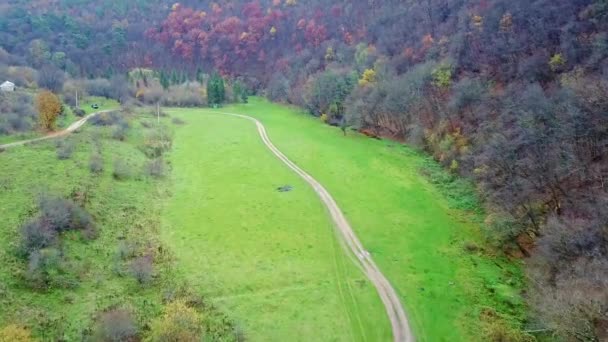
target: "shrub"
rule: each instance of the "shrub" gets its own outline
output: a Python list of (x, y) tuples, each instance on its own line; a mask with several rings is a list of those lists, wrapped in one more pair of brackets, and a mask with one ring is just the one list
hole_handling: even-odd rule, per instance
[(134, 318), (130, 311), (118, 308), (102, 313), (98, 319), (95, 336), (97, 340), (102, 341), (119, 342), (136, 340), (138, 332), (137, 326)]
[(40, 213), (36, 218), (24, 224), (21, 228), (21, 252), (26, 256), (28, 256), (37, 250), (51, 246), (56, 242), (57, 234), (69, 230), (82, 230), (86, 238), (93, 238), (95, 234), (95, 226), (92, 218), (87, 212), (70, 201), (60, 198), (45, 195), (40, 198), (38, 205)]
[(162, 158), (158, 158), (148, 162), (146, 166), (146, 173), (150, 176), (157, 178), (161, 178), (165, 176), (166, 174), (166, 165), (163, 159)]
[(185, 124), (185, 121), (181, 120), (183, 119), (177, 118), (173, 118), (172, 121), (172, 123), (177, 125), (181, 125)]
[(139, 284), (145, 284), (149, 283), (152, 279), (153, 271), (153, 257), (149, 256), (143, 256), (135, 259), (131, 262), (130, 266), (130, 270), (133, 277), (137, 280)]
[(103, 172), (104, 167), (103, 163), (103, 159), (101, 155), (99, 153), (95, 152), (91, 155), (91, 157), (89, 163), (89, 168), (91, 172), (95, 173), (99, 173)]
[(125, 121), (120, 112), (116, 111), (107, 112), (101, 113), (92, 117), (89, 121), (92, 125), (99, 126), (109, 126), (121, 124)]
[(203, 334), (200, 315), (195, 309), (189, 307), (182, 301), (176, 301), (167, 305), (163, 316), (157, 319), (152, 323), (149, 340), (154, 342), (169, 341), (178, 341), (189, 342), (200, 341)]
[(94, 228), (93, 218), (82, 208), (76, 205), (72, 202), (68, 200), (56, 197), (48, 196), (42, 196), (39, 202), (39, 206), (41, 211), (41, 219), (50, 223), (54, 230), (58, 232), (73, 230), (89, 230)]
[(28, 342), (33, 341), (30, 334), (29, 330), (23, 327), (15, 325), (8, 325), (0, 330), (0, 342)]
[(143, 145), (140, 148), (145, 155), (149, 158), (157, 158), (161, 157), (164, 153), (170, 150), (172, 146), (172, 136), (168, 133), (166, 129), (161, 128), (160, 132), (155, 130), (156, 131), (151, 132), (145, 137)]
[(122, 141), (126, 140), (129, 128), (128, 124), (125, 123), (117, 125), (116, 126), (112, 132), (112, 138), (116, 140)]
[(131, 164), (130, 166), (125, 160), (121, 159), (115, 159), (114, 164), (113, 177), (117, 180), (125, 180), (131, 178), (133, 175)]
[(21, 227), (21, 249), (24, 254), (27, 255), (42, 248), (45, 248), (54, 244), (57, 237), (57, 233), (50, 223), (50, 222), (40, 219), (34, 220), (25, 224)]
[(70, 159), (72, 155), (74, 150), (74, 146), (72, 142), (69, 140), (59, 140), (56, 146), (57, 148), (56, 152), (57, 154), (57, 158), (61, 160), (65, 160)]
[(62, 273), (61, 256), (59, 250), (52, 248), (45, 248), (30, 254), (29, 258), (28, 269), (26, 274), (26, 278), (29, 282), (31, 286), (38, 289), (42, 289), (48, 287), (54, 277), (55, 277)]
[(72, 111), (77, 117), (83, 117), (87, 114), (86, 113), (83, 109), (74, 107), (73, 106)]

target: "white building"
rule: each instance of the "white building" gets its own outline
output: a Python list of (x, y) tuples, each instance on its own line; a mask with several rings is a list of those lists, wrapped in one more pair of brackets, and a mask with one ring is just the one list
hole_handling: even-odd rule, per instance
[(9, 81), (6, 81), (0, 85), (0, 91), (5, 92), (11, 92), (15, 91), (15, 84)]

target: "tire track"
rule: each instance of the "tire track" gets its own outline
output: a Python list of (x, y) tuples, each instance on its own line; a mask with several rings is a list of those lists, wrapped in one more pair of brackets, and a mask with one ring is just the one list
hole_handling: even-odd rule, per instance
[(14, 142), (2, 145), (0, 145), (0, 151), (16, 147), (47, 140), (65, 136), (75, 131), (81, 127), (90, 119), (96, 115), (112, 111), (113, 110), (104, 110), (102, 111), (96, 112), (88, 115), (73, 123), (67, 128), (63, 130), (52, 133), (42, 137)]
[(225, 112), (211, 112), (213, 113), (243, 118), (251, 121), (255, 123), (259, 134), (263, 142), (270, 151), (288, 167), (308, 183), (318, 195), (327, 208), (338, 232), (349, 249), (352, 253), (365, 274), (374, 285), (384, 305), (392, 326), (393, 338), (394, 342), (414, 342), (415, 339), (412, 333), (406, 313), (395, 290), (387, 279), (380, 270), (355, 234), (339, 207), (331, 195), (320, 183), (290, 160), (276, 147), (273, 144), (267, 134), (265, 127), (260, 121), (253, 117), (245, 115)]

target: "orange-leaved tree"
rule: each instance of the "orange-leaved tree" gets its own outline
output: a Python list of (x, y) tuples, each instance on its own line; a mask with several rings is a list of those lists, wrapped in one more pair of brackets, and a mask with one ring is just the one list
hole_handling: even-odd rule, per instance
[(55, 121), (61, 112), (61, 103), (58, 97), (54, 94), (48, 90), (44, 90), (38, 94), (36, 100), (36, 104), (39, 116), (39, 121), (40, 127), (46, 130), (53, 130), (55, 125)]

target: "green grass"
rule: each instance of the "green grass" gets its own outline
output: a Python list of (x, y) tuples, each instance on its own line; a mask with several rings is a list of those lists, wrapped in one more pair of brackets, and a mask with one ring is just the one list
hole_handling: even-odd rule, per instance
[[(343, 266), (342, 277), (353, 291), (361, 276), (338, 248), (327, 215), (309, 188), (288, 171), (264, 149), (251, 122), (209, 114), (210, 110), (170, 110), (189, 123), (177, 131), (176, 146), (173, 162), (175, 169), (175, 196), (167, 209), (166, 238), (178, 255), (182, 267), (244, 324), (246, 330), (257, 340), (297, 337), (321, 340), (337, 338), (377, 340), (379, 336), (386, 336), (388, 327), (377, 298), (370, 298), (369, 284), (355, 293), (352, 305), (339, 305), (345, 300), (335, 292), (337, 278), (331, 264), (339, 259)], [(410, 316), (419, 341), (483, 341), (489, 311), (495, 311), (509, 323), (517, 324), (523, 317), (525, 309), (519, 296), (522, 280), (521, 268), (485, 249), (478, 213), (461, 211), (476, 201), (466, 192), (467, 183), (437, 181), (435, 185), (421, 174), (421, 169), (431, 161), (409, 148), (395, 143), (370, 139), (354, 133), (344, 137), (340, 131), (298, 111), (253, 98), (250, 104), (226, 107), (221, 110), (253, 115), (265, 124), (272, 140), (285, 154), (323, 183), (336, 199), (364, 244), (400, 294)], [(340, 324), (340, 317), (362, 317), (363, 333), (353, 324)], [(283, 184), (293, 184), (296, 192), (278, 195), (273, 189)], [(480, 252), (465, 252), (466, 244), (482, 247)], [(295, 286), (314, 286), (300, 291), (286, 291)], [(280, 291), (279, 299), (270, 297), (267, 291)], [(321, 292), (321, 278), (328, 283), (326, 290)], [(322, 320), (310, 312), (324, 312)]]
[[(86, 114), (90, 114), (96, 112), (104, 110), (117, 109), (120, 107), (117, 101), (112, 99), (108, 99), (103, 97), (97, 97), (91, 96), (86, 98), (79, 104), (80, 108), (84, 110)], [(96, 103), (99, 107), (98, 109), (94, 109), (90, 106)]]
[[(139, 149), (144, 129), (136, 124), (125, 142), (110, 139), (112, 128), (87, 126), (68, 138), (77, 148), (70, 160), (57, 160), (55, 140), (12, 149), (0, 153), (0, 239), (3, 243), (0, 252), (0, 328), (10, 324), (24, 325), (32, 330), (34, 336), (43, 340), (79, 341), (87, 338), (95, 324), (95, 317), (104, 310), (117, 306), (129, 308), (136, 316), (140, 328), (162, 312), (164, 296), (173, 292), (185, 283), (173, 273), (170, 259), (160, 253), (155, 262), (155, 277), (151, 285), (142, 288), (129, 273), (129, 261), (118, 257), (119, 246), (126, 243), (155, 250), (161, 245), (159, 241), (160, 212), (163, 201), (167, 198), (167, 181), (151, 179), (142, 172), (147, 159)], [(61, 247), (68, 266), (65, 276), (78, 281), (74, 289), (56, 288), (37, 290), (30, 288), (24, 276), (27, 271), (27, 261), (18, 257), (19, 227), (36, 214), (36, 199), (41, 192), (72, 199), (75, 193), (86, 194), (85, 208), (94, 218), (99, 231), (99, 237), (91, 241), (81, 238), (79, 233), (63, 233)], [(113, 165), (117, 159), (125, 160), (132, 166), (133, 178), (118, 182), (112, 176)], [(105, 167), (103, 173), (97, 176), (89, 171), (89, 157), (100, 144)]]
[[(271, 154), (262, 143), (251, 121), (214, 114), (207, 109), (172, 109), (166, 111), (187, 123), (175, 127), (174, 149), (169, 158), (173, 170), (169, 179), (160, 181), (144, 176), (142, 171), (146, 158), (139, 149), (145, 129), (135, 122), (126, 142), (109, 139), (113, 129), (88, 126), (70, 138), (77, 148), (70, 160), (57, 160), (54, 141), (12, 149), (0, 154), (0, 241), (5, 241), (0, 250), (0, 327), (13, 323), (26, 324), (36, 336), (47, 340), (83, 340), (99, 312), (115, 305), (126, 305), (136, 312), (140, 328), (162, 312), (163, 298), (185, 283), (220, 310), (209, 313), (208, 324), (226, 321), (222, 311), (241, 328), (248, 340), (390, 341), (390, 326), (376, 292), (342, 248), (324, 207), (310, 188)], [(367, 249), (401, 295), (419, 341), (480, 341), (498, 318), (515, 325), (525, 314), (519, 293), (522, 283), (521, 269), (484, 247), (479, 207), (470, 184), (449, 175), (427, 157), (397, 143), (370, 139), (351, 132), (348, 136), (296, 110), (253, 98), (250, 104), (227, 107), (221, 110), (253, 115), (265, 123), (272, 141), (291, 159), (324, 184), (338, 202)], [(69, 197), (74, 193), (88, 193), (86, 208), (94, 217), (100, 229), (100, 237), (87, 242), (77, 234), (66, 234), (62, 239), (64, 252), (70, 264), (70, 275), (79, 281), (78, 288), (32, 291), (23, 276), (28, 264), (16, 255), (19, 226), (35, 214), (35, 199), (41, 191)], [(150, 249), (162, 248), (167, 255), (158, 260), (154, 284), (143, 289), (125, 271), (126, 264), (117, 259), (117, 248), (123, 241), (134, 241)], [(92, 176), (87, 166), (98, 135), (101, 139), (105, 170), (101, 176)], [(115, 158), (130, 160), (136, 177), (118, 182), (110, 175)], [(280, 193), (275, 188), (292, 184), (292, 192)], [(479, 245), (479, 251), (467, 252), (464, 245)]]
[[(240, 119), (211, 115), (200, 115), (201, 110), (169, 110), (170, 115), (184, 119), (186, 124), (177, 129), (172, 156), (173, 176), (173, 194), (164, 216), (164, 239), (176, 255), (180, 271), (212, 301), (239, 323), (249, 339), (256, 341), (272, 340), (373, 341), (390, 339), (390, 328), (373, 288), (342, 251), (324, 209), (314, 193), (304, 182), (286, 168), (267, 151), (250, 122)], [(293, 192), (279, 193), (275, 188), (288, 184), (294, 187)]]

